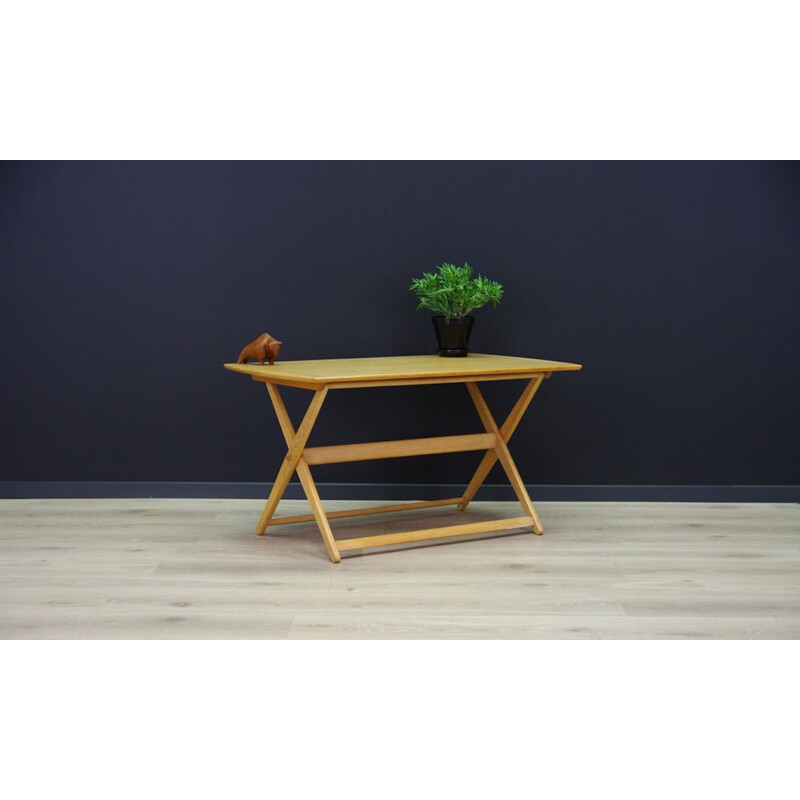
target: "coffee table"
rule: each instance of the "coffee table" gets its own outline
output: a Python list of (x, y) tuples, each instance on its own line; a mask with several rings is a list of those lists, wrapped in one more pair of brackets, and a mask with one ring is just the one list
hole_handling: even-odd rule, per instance
[[(510, 356), (470, 353), (467, 357), (453, 358), (425, 355), (292, 361), (269, 365), (225, 363), (224, 368), (247, 375), (266, 386), (288, 449), (256, 528), (257, 535), (264, 534), (268, 526), (315, 521), (332, 562), (341, 562), (340, 552), (528, 527), (540, 535), (544, 529), (507, 446), (509, 441), (537, 390), (552, 373), (582, 369), (580, 364)], [(328, 392), (334, 390), (447, 383), (465, 383), (485, 431), (471, 434), (312, 447), (306, 445)], [(326, 513), (311, 474), (311, 465), (482, 450), (486, 453), (460, 497)], [(464, 511), (498, 459), (523, 510), (524, 516), (338, 540), (334, 538), (329, 519), (452, 505)], [(479, 382), (526, 379), (526, 385), (504, 423), (498, 427), (479, 388)], [(296, 470), (313, 514), (273, 517), (279, 502)], [(296, 387), (314, 392), (307, 410), (297, 430), (293, 427), (278, 386)]]

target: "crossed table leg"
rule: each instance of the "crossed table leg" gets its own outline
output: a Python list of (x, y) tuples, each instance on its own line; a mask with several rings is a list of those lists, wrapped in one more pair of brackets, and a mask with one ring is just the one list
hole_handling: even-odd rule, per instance
[[(486, 433), (311, 448), (306, 445), (328, 391), (327, 385), (316, 390), (299, 428), (295, 431), (277, 386), (266, 383), (288, 450), (256, 528), (256, 534), (263, 535), (268, 526), (315, 520), (331, 561), (338, 563), (341, 559), (340, 551), (504, 530), (530, 525), (536, 534), (543, 534), (543, 527), (508, 449), (508, 442), (546, 374), (542, 373), (530, 380), (503, 424), (498, 427), (476, 382), (465, 382)], [(487, 450), (463, 495), (457, 498), (401, 504), (329, 513), (325, 513), (310, 470), (309, 463), (329, 463), (482, 449)], [(328, 519), (455, 504), (461, 512), (466, 508), (498, 459), (526, 516), (420, 530), (335, 540)], [(311, 507), (312, 515), (273, 518), (274, 513), (295, 470)]]

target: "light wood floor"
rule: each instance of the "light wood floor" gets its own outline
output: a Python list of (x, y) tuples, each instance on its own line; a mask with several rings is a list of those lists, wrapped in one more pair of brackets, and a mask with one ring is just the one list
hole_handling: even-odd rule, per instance
[[(338, 566), (330, 562), (313, 523), (274, 528), (263, 538), (252, 533), (263, 504), (260, 500), (0, 500), (0, 639), (695, 639), (800, 639), (800, 504), (644, 503), (537, 503), (547, 533), (496, 534), (464, 541), (349, 553)], [(334, 521), (336, 537), (449, 524), (466, 516), (447, 508)], [(472, 520), (520, 513), (515, 503), (474, 503), (465, 515)], [(284, 500), (278, 513), (303, 513), (305, 502)], [(327, 502), (329, 511), (369, 503)]]

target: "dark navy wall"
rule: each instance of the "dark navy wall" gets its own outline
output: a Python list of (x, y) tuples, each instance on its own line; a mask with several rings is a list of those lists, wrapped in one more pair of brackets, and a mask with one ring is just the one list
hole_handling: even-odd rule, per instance
[[(444, 260), (469, 263), (507, 288), (501, 307), (476, 311), (474, 350), (582, 362), (585, 370), (546, 381), (511, 445), (524, 479), (530, 484), (800, 484), (800, 331), (800, 168), (790, 163), (670, 162), (61, 162), (0, 165), (0, 331), (3, 359), (0, 435), (2, 481), (265, 481), (274, 477), (284, 446), (264, 388), (220, 367), (264, 329), (285, 341), (283, 360), (432, 352), (435, 346), (429, 314), (416, 312), (408, 281)], [(463, 386), (333, 393), (326, 404), (312, 444), (480, 430)], [(460, 483), (470, 475), (461, 455), (319, 467), (319, 481)], [(501, 418), (521, 384), (490, 386), (486, 392)], [(308, 394), (287, 389), (288, 407), (298, 421)]]

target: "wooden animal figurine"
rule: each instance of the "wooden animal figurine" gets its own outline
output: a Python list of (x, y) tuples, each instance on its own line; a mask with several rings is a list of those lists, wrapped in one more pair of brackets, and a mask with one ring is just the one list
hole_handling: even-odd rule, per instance
[(283, 342), (277, 340), (266, 333), (264, 333), (242, 349), (238, 358), (237, 363), (242, 364), (252, 357), (258, 360), (260, 365), (264, 365), (265, 360), (268, 360), (269, 364), (273, 365), (281, 349)]

